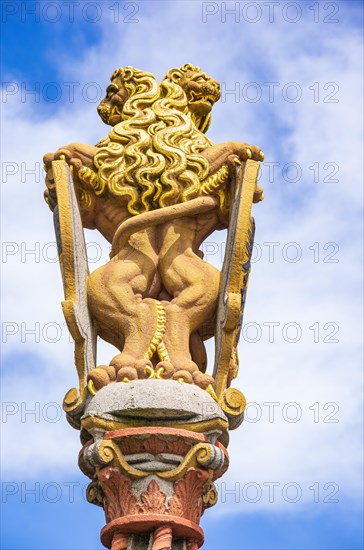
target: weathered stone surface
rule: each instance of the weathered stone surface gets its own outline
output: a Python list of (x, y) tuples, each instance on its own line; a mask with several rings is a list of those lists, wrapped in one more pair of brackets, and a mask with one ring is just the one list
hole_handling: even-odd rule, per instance
[(195, 385), (185, 384), (170, 380), (138, 380), (128, 383), (119, 382), (102, 387), (86, 406), (83, 419), (92, 416), (113, 420), (122, 418), (130, 420), (134, 418), (153, 422), (153, 425), (164, 424), (169, 420), (176, 423), (197, 422), (207, 421), (218, 418), (227, 422), (227, 418), (220, 407), (208, 393)]

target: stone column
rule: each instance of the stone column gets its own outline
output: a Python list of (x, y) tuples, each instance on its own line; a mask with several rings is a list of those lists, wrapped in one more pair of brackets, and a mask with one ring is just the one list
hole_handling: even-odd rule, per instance
[(140, 380), (127, 383), (120, 382), (111, 384), (99, 390), (95, 396), (90, 396), (81, 419), (81, 438), (84, 444), (79, 454), (79, 467), (91, 480), (87, 493), (88, 501), (103, 507), (107, 523), (101, 532), (101, 540), (105, 547), (115, 550), (196, 550), (203, 544), (204, 534), (199, 524), (202, 513), (217, 502), (217, 493), (214, 483), (228, 469), (228, 418), (213, 398), (207, 392), (196, 386), (171, 380)]

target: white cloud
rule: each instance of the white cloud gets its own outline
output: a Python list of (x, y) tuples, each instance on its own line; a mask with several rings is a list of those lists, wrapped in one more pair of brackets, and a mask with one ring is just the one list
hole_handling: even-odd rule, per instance
[[(361, 399), (360, 350), (359, 224), (361, 156), (360, 143), (361, 104), (359, 100), (361, 61), (359, 35), (346, 24), (313, 24), (307, 9), (301, 21), (291, 25), (280, 18), (271, 25), (266, 16), (257, 24), (222, 22), (218, 14), (202, 24), (200, 2), (141, 4), (138, 25), (105, 25), (100, 45), (85, 53), (82, 61), (73, 64), (66, 54), (58, 59), (62, 77), (83, 82), (98, 81), (104, 85), (114, 67), (129, 64), (151, 71), (161, 77), (168, 68), (187, 62), (197, 63), (231, 89), (238, 83), (241, 91), (246, 82), (258, 82), (264, 96), (258, 103), (236, 102), (230, 94), (217, 106), (209, 136), (217, 142), (233, 138), (262, 144), (268, 161), (280, 162), (274, 183), (270, 185), (266, 166), (262, 169), (266, 200), (254, 208), (257, 225), (256, 241), (263, 256), (253, 266), (244, 322), (258, 324), (262, 334), (260, 341), (252, 344), (254, 326), (240, 339), (241, 373), (236, 385), (263, 411), (260, 422), (248, 422), (231, 436), (231, 467), (225, 478), (227, 484), (246, 481), (297, 482), (306, 488), (316, 481), (338, 483), (341, 494), (356, 498), (360, 484), (359, 404)], [(36, 105), (21, 104), (16, 96), (6, 105), (3, 161), (23, 161), (28, 168), (41, 159), (44, 152), (75, 140), (94, 143), (104, 132), (93, 105), (79, 102), (56, 112), (55, 116), (35, 121)], [(52, 321), (64, 326), (59, 305), (62, 293), (58, 265), (30, 257), (22, 264), (20, 251), (3, 262), (4, 281), (3, 294), (4, 320), (29, 326), (38, 321), (42, 327)], [(44, 366), (36, 373), (26, 372), (19, 381), (15, 368), (4, 380), (5, 400), (58, 401), (77, 378), (72, 366), (72, 347), (64, 332), (60, 341), (52, 344), (42, 338), (35, 345), (30, 338), (21, 345), (21, 329), (15, 336), (8, 337), (7, 356), (20, 352), (39, 355)], [(31, 246), (40, 241), (41, 251), (53, 239), (51, 217), (42, 199), (43, 184), (30, 176), (21, 184), (21, 171), (3, 183), (4, 241)], [(29, 469), (30, 454), (17, 454), (10, 432), (16, 424), (5, 423), (3, 431), (10, 458), (3, 472), (21, 476), (31, 475), (49, 465), (74, 468), (78, 446), (73, 430), (63, 423), (34, 426), (16, 421), (17, 434), (31, 444), (37, 458), (35, 468)], [(302, 99), (295, 104), (282, 100), (282, 89), (289, 82), (297, 82), (302, 89)], [(295, 424), (281, 418), (285, 403), (297, 402), (303, 417)], [(290, 184), (281, 167), (292, 161), (302, 166), (302, 179)], [(295, 345), (284, 340), (294, 336), (283, 327), (292, 321), (302, 328), (302, 339)], [(337, 83), (339, 103), (326, 103), (321, 99), (336, 88), (322, 89), (327, 82)], [(294, 249), (283, 248), (290, 242), (297, 243), (303, 259), (292, 264), (281, 253), (294, 254)], [(269, 103), (265, 82), (278, 82), (276, 101)], [(326, 403), (338, 403), (337, 423), (322, 422), (332, 410)], [(331, 172), (329, 161), (338, 164), (337, 182), (322, 182)], [(324, 342), (334, 327), (325, 323), (337, 323), (339, 343)], [(267, 402), (278, 402), (275, 422), (269, 423)], [(269, 343), (267, 321), (277, 322), (275, 343)], [(268, 242), (276, 242), (274, 263), (268, 260)], [(318, 162), (321, 181), (314, 183), (312, 165)], [(315, 81), (322, 97), (317, 104), (313, 99)], [(313, 422), (314, 403), (318, 403), (320, 421)], [(305, 489), (302, 503), (308, 502), (312, 494)], [(331, 251), (337, 263), (324, 262)], [(337, 243), (338, 250), (323, 247), (330, 242)], [(223, 240), (221, 234), (209, 239), (219, 244)], [(55, 452), (62, 439), (62, 456)], [(270, 505), (264, 498), (259, 505), (264, 508)], [(101, 242), (93, 233), (89, 240)], [(218, 263), (218, 255), (207, 259)], [(319, 262), (313, 259), (319, 251)], [(44, 445), (45, 434), (50, 445)]]

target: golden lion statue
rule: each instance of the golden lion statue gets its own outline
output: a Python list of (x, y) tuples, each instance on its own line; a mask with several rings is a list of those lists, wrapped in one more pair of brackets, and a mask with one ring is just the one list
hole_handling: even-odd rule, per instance
[[(215, 145), (204, 135), (210, 123), (212, 106), (221, 97), (219, 84), (197, 67), (188, 64), (170, 70), (159, 85), (152, 74), (128, 67), (114, 71), (104, 99), (97, 109), (104, 122), (112, 127), (107, 137), (94, 146), (73, 143), (43, 157), (47, 173), (45, 197), (51, 209), (56, 206), (55, 186), (51, 162), (62, 158), (72, 167), (83, 227), (99, 230), (112, 246), (109, 262), (89, 275), (87, 283), (88, 308), (100, 336), (120, 350), (107, 366), (98, 366), (88, 374), (88, 386), (91, 394), (110, 382), (150, 377), (169, 378), (198, 385), (206, 389), (211, 388), (214, 379), (205, 373), (207, 360), (203, 340), (214, 335), (213, 324), (220, 284), (220, 271), (203, 260), (199, 246), (213, 231), (228, 227), (231, 198), (230, 180), (238, 165), (250, 158), (260, 162), (264, 157), (259, 147), (233, 141)], [(254, 198), (255, 203), (263, 198), (261, 189), (257, 188)]]

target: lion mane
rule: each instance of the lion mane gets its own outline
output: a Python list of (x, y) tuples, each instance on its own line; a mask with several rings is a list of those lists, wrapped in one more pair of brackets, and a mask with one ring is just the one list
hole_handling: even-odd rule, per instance
[(93, 161), (98, 173), (87, 177), (87, 170), (79, 173), (81, 180), (91, 184), (95, 194), (101, 196), (108, 194), (125, 199), (129, 213), (135, 215), (189, 200), (201, 194), (202, 184), (209, 174), (209, 162), (200, 152), (214, 145), (196, 125), (193, 117), (189, 111), (187, 95), (179, 82), (180, 77), (193, 73), (203, 74), (199, 68), (189, 65), (169, 70), (160, 85), (152, 74), (128, 67), (114, 71), (111, 81), (117, 76), (122, 78), (129, 97), (123, 107), (122, 120), (111, 129), (107, 138), (99, 143)]

